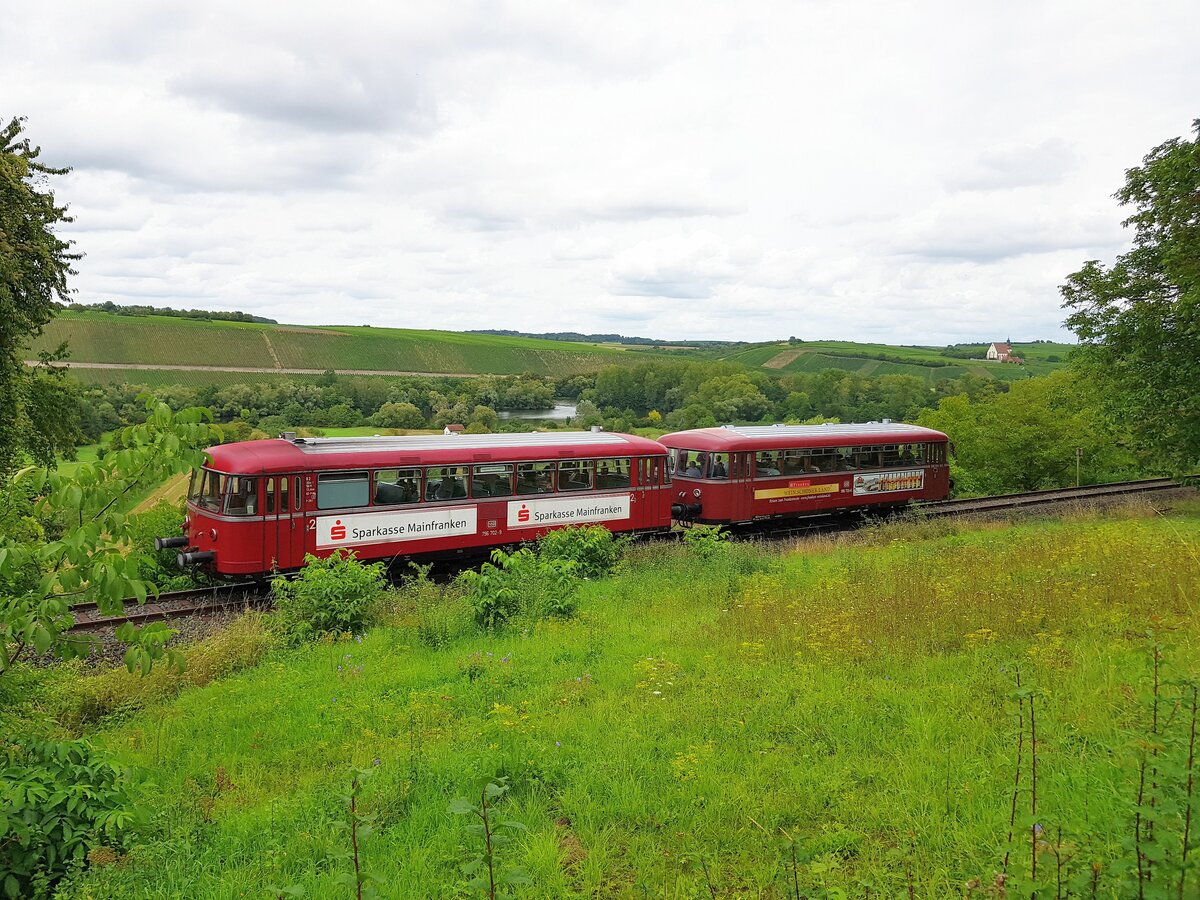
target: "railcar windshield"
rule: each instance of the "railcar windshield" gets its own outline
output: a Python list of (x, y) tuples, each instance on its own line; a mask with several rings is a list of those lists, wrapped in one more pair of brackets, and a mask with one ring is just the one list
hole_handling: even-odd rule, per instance
[(205, 468), (193, 471), (189, 487), (188, 500), (195, 506), (214, 512), (220, 512), (221, 501), (225, 491), (226, 475)]
[(224, 514), (232, 516), (252, 516), (259, 512), (257, 486), (258, 488), (258, 477), (236, 476), (229, 476), (225, 479), (226, 487), (224, 509)]

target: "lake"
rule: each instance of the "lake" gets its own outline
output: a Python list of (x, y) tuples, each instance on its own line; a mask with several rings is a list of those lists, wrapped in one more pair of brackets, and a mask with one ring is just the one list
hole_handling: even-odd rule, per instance
[(501, 410), (497, 412), (500, 419), (512, 419), (566, 421), (572, 419), (576, 414), (576, 405), (563, 403), (564, 404), (555, 404), (552, 408), (539, 410), (522, 409), (514, 410)]

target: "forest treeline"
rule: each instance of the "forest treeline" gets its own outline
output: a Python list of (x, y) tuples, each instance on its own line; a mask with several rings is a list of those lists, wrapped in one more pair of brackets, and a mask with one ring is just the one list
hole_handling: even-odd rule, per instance
[[(601, 426), (609, 430), (661, 432), (736, 423), (912, 421), (947, 432), (955, 443), (954, 474), (960, 495), (1036, 489), (1061, 485), (1074, 480), (1077, 447), (1083, 452), (1080, 477), (1089, 482), (1122, 479), (1143, 471), (1170, 471), (1170, 467), (1147, 448), (1140, 448), (1104, 414), (1092, 384), (1069, 370), (1013, 383), (969, 375), (931, 385), (908, 375), (868, 376), (836, 369), (776, 376), (731, 364), (655, 362), (564, 378), (536, 376), (490, 376), (462, 378), (324, 376), (314, 381), (289, 379), (224, 386), (157, 385), (151, 392), (173, 410), (207, 407), (227, 441), (266, 437), (290, 430), (371, 426), (383, 429), (429, 429), (459, 423), (472, 432)], [(137, 397), (151, 389), (136, 384), (75, 387), (82, 442), (97, 442), (103, 434), (145, 420), (146, 407)], [(559, 400), (576, 404), (576, 417), (567, 423), (500, 417), (502, 410), (546, 410)]]

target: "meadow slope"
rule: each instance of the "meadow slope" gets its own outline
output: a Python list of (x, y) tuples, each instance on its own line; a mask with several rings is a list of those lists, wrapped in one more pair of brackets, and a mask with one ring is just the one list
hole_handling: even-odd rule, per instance
[[(379, 625), (360, 639), (270, 651), (258, 665), (169, 699), (147, 701), (134, 679), (98, 705), (86, 679), (40, 702), (64, 704), (86, 719), (113, 709), (97, 738), (147, 773), (141, 793), (156, 813), (120, 864), (94, 868), (63, 895), (84, 898), (275, 896), (293, 885), (316, 897), (344, 896), (335, 879), (349, 867), (344, 794), (355, 766), (372, 771), (359, 802), (379, 827), (360, 846), (383, 897), (468, 897), (460, 865), (478, 850), (450, 801), (477, 793), (482, 779), (507, 776), (513, 789), (494, 814), (528, 828), (498, 859), (532, 874), (523, 897), (793, 897), (961, 896), (973, 879), (990, 886), (1006, 860), (1014, 887), (1031, 868), (1030, 834), (1039, 848), (1039, 884), (1063, 877), (1113, 897), (1128, 880), (1141, 740), (1150, 726), (1153, 643), (1167, 642), (1161, 680), (1195, 674), (1200, 663), (1200, 506), (1165, 517), (1144, 505), (1104, 517), (979, 527), (943, 521), (894, 526), (781, 548), (740, 545), (701, 555), (677, 545), (635, 549), (616, 575), (584, 583), (577, 616), (482, 633), (452, 589), (423, 586), (398, 595)], [(1037, 814), (1030, 815), (1028, 697), (1036, 704)], [(1179, 784), (1181, 768), (1166, 769), (1179, 748), (1162, 734), (1160, 797)], [(1163, 806), (1157, 831), (1165, 857), (1174, 831)], [(1172, 715), (1171, 735), (1187, 727), (1183, 706)], [(1014, 771), (1021, 752), (1023, 768), (1014, 801)]]

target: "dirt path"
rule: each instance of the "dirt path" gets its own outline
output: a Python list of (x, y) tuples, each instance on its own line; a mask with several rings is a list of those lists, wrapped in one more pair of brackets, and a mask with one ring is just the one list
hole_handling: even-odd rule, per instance
[(166, 501), (177, 503), (186, 495), (189, 477), (189, 473), (183, 473), (170, 479), (169, 479), (153, 491), (134, 508), (133, 513), (139, 513), (148, 511), (161, 502)]
[[(325, 369), (260, 367), (208, 366), (157, 364), (106, 363), (64, 361), (53, 364), (57, 367), (88, 369), (107, 369), (196, 372), (256, 373), (279, 374), (320, 375), (325, 374)], [(429, 372), (390, 370), (334, 369), (336, 375), (395, 376), (443, 377), (450, 378), (469, 378), (480, 377), (481, 373)], [(42, 364), (36, 360), (26, 360), (26, 365), (32, 367)]]
[(809, 351), (805, 349), (797, 350), (784, 350), (762, 364), (762, 368), (777, 369), (781, 369), (799, 357)]

